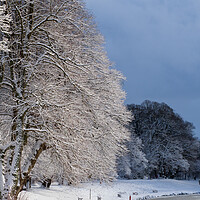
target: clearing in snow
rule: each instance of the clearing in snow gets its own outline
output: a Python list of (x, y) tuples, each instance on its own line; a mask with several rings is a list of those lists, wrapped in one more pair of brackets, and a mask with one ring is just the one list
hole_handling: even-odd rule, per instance
[(167, 179), (155, 179), (153, 180), (117, 180), (109, 184), (105, 183), (100, 184), (99, 182), (86, 183), (82, 183), (75, 187), (71, 186), (61, 186), (56, 183), (52, 184), (51, 189), (44, 189), (39, 186), (34, 186), (28, 191), (21, 194), (22, 199), (35, 200), (78, 200), (78, 198), (84, 200), (129, 200), (130, 195), (132, 200), (136, 200), (145, 197), (156, 197), (164, 195), (167, 195), (200, 193), (200, 187), (198, 181), (177, 180)]

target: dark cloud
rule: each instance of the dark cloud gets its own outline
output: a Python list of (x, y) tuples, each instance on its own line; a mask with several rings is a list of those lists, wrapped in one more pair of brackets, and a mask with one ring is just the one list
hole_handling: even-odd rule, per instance
[(143, 100), (148, 99), (167, 103), (186, 120), (193, 122), (196, 127), (196, 134), (200, 135), (200, 119), (198, 115), (200, 110), (200, 10), (200, 1), (194, 0), (86, 0), (87, 6), (93, 13), (96, 18), (99, 28), (105, 37), (106, 43), (106, 49), (111, 60), (116, 63), (116, 68), (121, 71), (127, 77), (127, 81), (123, 84), (127, 94), (127, 98), (126, 103), (141, 103)]

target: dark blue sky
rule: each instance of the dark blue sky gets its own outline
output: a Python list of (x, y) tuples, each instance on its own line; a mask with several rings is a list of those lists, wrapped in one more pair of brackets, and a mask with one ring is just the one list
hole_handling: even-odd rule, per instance
[(124, 88), (127, 94), (127, 98), (126, 103), (131, 104), (131, 103), (140, 104), (146, 99), (166, 103), (174, 109), (174, 111), (182, 116), (184, 120), (192, 122), (196, 128), (195, 135), (200, 138), (200, 118), (199, 114), (200, 110), (200, 0), (85, 0), (87, 8), (93, 13), (99, 29), (105, 38), (108, 57), (115, 63), (115, 67), (123, 73), (127, 79), (124, 84)]

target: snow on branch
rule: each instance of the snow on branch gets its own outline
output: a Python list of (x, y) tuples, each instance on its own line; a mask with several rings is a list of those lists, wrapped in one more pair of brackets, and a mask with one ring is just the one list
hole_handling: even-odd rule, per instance
[(10, 33), (10, 23), (12, 19), (10, 15), (8, 14), (6, 14), (6, 6), (5, 4), (1, 6), (0, 7), (0, 50), (5, 52), (9, 51), (8, 42), (8, 36)]

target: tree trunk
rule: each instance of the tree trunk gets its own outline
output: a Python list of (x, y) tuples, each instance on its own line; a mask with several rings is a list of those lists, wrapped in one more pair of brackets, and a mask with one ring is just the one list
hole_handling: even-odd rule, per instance
[(43, 151), (46, 149), (46, 144), (44, 142), (38, 141), (37, 141), (31, 153), (28, 157), (22, 169), (22, 174), (19, 187), (17, 188), (16, 195), (17, 195), (22, 191), (23, 187), (27, 182), (27, 181), (29, 178), (29, 176), (31, 171), (34, 167), (38, 158), (42, 152)]
[(18, 182), (19, 180), (20, 170), (21, 156), (23, 148), (23, 121), (22, 117), (18, 117), (15, 123), (16, 123), (16, 141), (15, 146), (13, 150), (11, 150), (11, 159), (12, 157), (11, 163), (8, 163), (9, 167), (6, 172), (7, 173), (6, 176), (4, 189), (3, 196), (3, 200), (10, 199), (17, 199), (17, 194), (16, 194)]
[(0, 154), (0, 199), (2, 199), (3, 189), (3, 156), (1, 152)]

